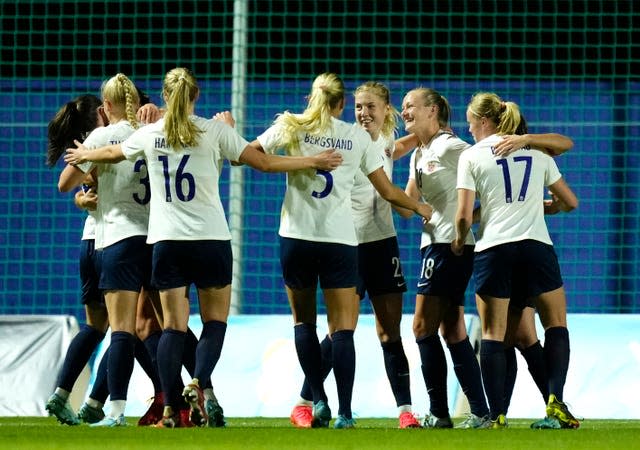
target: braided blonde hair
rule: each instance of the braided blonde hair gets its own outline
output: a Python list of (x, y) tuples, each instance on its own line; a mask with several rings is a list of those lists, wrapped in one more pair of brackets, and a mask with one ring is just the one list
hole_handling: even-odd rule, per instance
[(136, 116), (140, 101), (137, 89), (131, 80), (125, 74), (119, 73), (104, 83), (101, 90), (103, 98), (111, 102), (114, 109), (121, 112), (126, 120), (130, 123), (133, 128), (137, 129), (139, 126)]

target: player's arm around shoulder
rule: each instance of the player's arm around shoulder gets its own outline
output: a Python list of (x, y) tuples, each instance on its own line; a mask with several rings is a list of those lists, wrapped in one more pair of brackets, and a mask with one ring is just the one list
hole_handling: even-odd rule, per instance
[(239, 161), (250, 166), (255, 169), (265, 172), (285, 172), (308, 169), (312, 169), (330, 171), (335, 169), (342, 164), (343, 159), (341, 153), (333, 149), (326, 150), (311, 156), (284, 156), (269, 154), (265, 153), (264, 149), (257, 139), (247, 145), (240, 155)]

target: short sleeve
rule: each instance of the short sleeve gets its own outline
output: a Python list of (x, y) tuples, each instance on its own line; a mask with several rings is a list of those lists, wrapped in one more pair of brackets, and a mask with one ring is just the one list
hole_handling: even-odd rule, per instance
[(136, 130), (131, 136), (121, 143), (121, 149), (124, 155), (127, 160), (133, 161), (144, 155), (144, 141), (143, 137), (146, 133), (144, 128)]
[(456, 189), (465, 189), (476, 192), (476, 185), (473, 176), (471, 168), (471, 161), (469, 157), (471, 153), (468, 151), (463, 151), (458, 161), (457, 182)]
[(257, 137), (258, 141), (266, 153), (275, 154), (279, 148), (281, 140), (280, 138), (281, 132), (281, 126), (274, 124)]
[(555, 161), (551, 156), (547, 156), (548, 165), (545, 176), (545, 186), (549, 186), (553, 184), (559, 180), (562, 176), (557, 165)]

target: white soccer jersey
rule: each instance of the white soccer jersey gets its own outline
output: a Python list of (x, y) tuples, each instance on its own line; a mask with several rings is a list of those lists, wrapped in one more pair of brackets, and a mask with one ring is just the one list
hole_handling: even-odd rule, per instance
[[(414, 179), (424, 201), (433, 207), (433, 213), (430, 221), (424, 225), (421, 237), (421, 248), (437, 243), (451, 243), (455, 238), (455, 219), (457, 208), (457, 193), (456, 188), (458, 164), (460, 156), (470, 145), (452, 133), (443, 131), (439, 131), (429, 144), (416, 148), (411, 156), (409, 178)], [(474, 244), (473, 234), (470, 232), (464, 244), (470, 245)]]
[(81, 240), (95, 240), (96, 222), (95, 211), (88, 211), (88, 214), (85, 220), (83, 230), (82, 236)]
[[(334, 171), (307, 170), (287, 173), (287, 188), (282, 208), (279, 235), (285, 237), (320, 242), (330, 242), (356, 246), (358, 242), (356, 235), (351, 207), (351, 193), (356, 172), (362, 170), (366, 175), (383, 166), (382, 156), (374, 149), (369, 134), (358, 125), (349, 123), (333, 118), (331, 129), (317, 135), (310, 135), (303, 132), (298, 135), (302, 155), (313, 155), (325, 150), (333, 148), (340, 152), (344, 162)], [(257, 138), (264, 149), (268, 152), (276, 151), (280, 146), (280, 126), (276, 124), (272, 126)]]
[[(362, 171), (357, 171), (355, 176), (353, 189), (351, 193), (352, 210), (357, 238), (359, 244), (382, 240), (396, 235), (390, 203), (383, 199)], [(390, 180), (392, 179), (393, 163), (393, 154), (395, 147), (395, 140), (393, 136), (385, 136), (379, 135), (378, 139), (373, 142), (373, 150), (382, 156), (383, 162), (383, 168)]]
[[(147, 235), (147, 231), (149, 212), (149, 198), (150, 194), (144, 159), (140, 158), (136, 161), (122, 161), (116, 164), (103, 164), (87, 163), (80, 166), (81, 170), (88, 172), (97, 165), (99, 197), (96, 212), (97, 221), (96, 225), (95, 244), (96, 249), (104, 248), (129, 237)], [(130, 136), (135, 130), (128, 121), (123, 120), (104, 127), (96, 128), (86, 139), (83, 144), (89, 149), (120, 143)]]
[(525, 148), (519, 149), (505, 158), (493, 156), (493, 146), (502, 138), (496, 134), (482, 140), (467, 151), (460, 157), (457, 187), (475, 191), (481, 205), (481, 219), (477, 235), (476, 252), (505, 243), (530, 239), (552, 244), (545, 222), (543, 202), (545, 188), (559, 180), (561, 175), (553, 158), (542, 152)]
[(233, 128), (219, 121), (206, 119), (191, 115), (191, 119), (197, 127), (204, 131), (199, 136), (199, 144), (194, 147), (175, 149), (167, 145), (164, 130), (164, 119), (141, 128), (122, 144), (122, 150), (126, 157), (131, 160), (143, 155), (147, 162), (151, 192), (151, 202), (147, 243), (153, 243), (164, 240), (230, 240), (231, 238), (219, 193), (219, 179), (225, 158), (236, 162), (248, 144)]

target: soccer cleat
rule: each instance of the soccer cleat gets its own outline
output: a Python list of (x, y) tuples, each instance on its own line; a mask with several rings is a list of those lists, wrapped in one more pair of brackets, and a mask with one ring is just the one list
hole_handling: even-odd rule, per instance
[(181, 422), (180, 417), (181, 419), (182, 414), (174, 414), (170, 416), (164, 416), (155, 424), (151, 427), (160, 428), (179, 428), (185, 426)]
[(81, 421), (85, 423), (90, 424), (96, 423), (102, 420), (105, 416), (103, 409), (98, 407), (94, 407), (84, 403), (81, 407), (78, 413), (78, 417)]
[(500, 414), (496, 419), (496, 420), (492, 421), (491, 426), (492, 429), (503, 429), (508, 428), (508, 423), (505, 415), (504, 414)]
[(204, 403), (204, 396), (202, 391), (199, 386), (197, 379), (194, 379), (191, 383), (184, 388), (183, 393), (184, 400), (190, 405), (190, 419), (193, 424), (200, 427), (206, 426), (208, 422), (208, 418)]
[(290, 420), (293, 425), (300, 428), (311, 428), (314, 417), (313, 414), (313, 407), (308, 405), (296, 405), (293, 409), (290, 416)]
[(562, 427), (558, 419), (554, 417), (546, 417), (531, 424), (529, 428), (536, 429), (561, 429)]
[(184, 428), (190, 428), (196, 426), (191, 422), (190, 418), (190, 414), (191, 414), (190, 408), (186, 408), (184, 409), (179, 409), (178, 415), (179, 417), (179, 427)]
[(55, 416), (61, 424), (74, 425), (79, 425), (81, 422), (70, 406), (67, 401), (63, 399), (58, 395), (54, 393), (49, 398), (44, 408), (50, 413), (48, 414)]
[(455, 426), (455, 428), (462, 429), (483, 429), (492, 427), (492, 422), (488, 416), (481, 417), (476, 415), (472, 413), (469, 413), (466, 418), (459, 424)]
[(91, 427), (123, 427), (128, 425), (123, 414), (121, 414), (117, 417), (107, 416), (100, 421), (89, 425)]
[(314, 405), (313, 409), (313, 413), (312, 428), (328, 428), (331, 417), (331, 412), (329, 407), (324, 400), (320, 400)]
[(399, 417), (399, 429), (416, 428), (421, 428), (421, 426), (412, 412), (406, 411), (401, 413)]
[(556, 398), (554, 394), (550, 394), (546, 409), (546, 414), (548, 417), (552, 417), (556, 418), (559, 422), (562, 428), (571, 428), (575, 429), (579, 428), (580, 424), (578, 420), (570, 413), (566, 404), (560, 401)]
[(429, 413), (423, 420), (422, 425), (425, 428), (453, 428), (453, 423), (450, 417), (443, 418), (439, 418)]
[(334, 429), (347, 429), (354, 428), (355, 426), (355, 420), (352, 418), (347, 418), (342, 415), (338, 415), (334, 423)]
[(223, 409), (216, 400), (209, 399), (205, 401), (205, 407), (208, 418), (208, 426), (213, 428), (222, 427), (226, 426)]
[(142, 417), (138, 420), (138, 426), (150, 426), (156, 424), (163, 416), (164, 404), (163, 393), (157, 393), (154, 397), (148, 409)]

